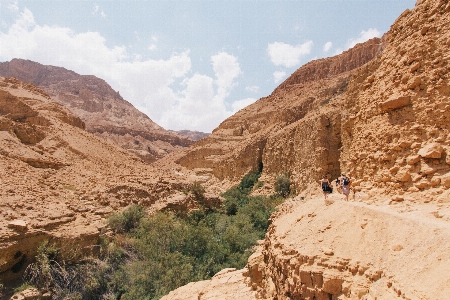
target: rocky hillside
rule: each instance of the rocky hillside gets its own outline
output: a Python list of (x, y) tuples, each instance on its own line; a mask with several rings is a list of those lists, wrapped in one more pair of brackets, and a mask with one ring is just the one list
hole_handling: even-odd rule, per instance
[[(99, 236), (105, 226), (105, 219), (110, 213), (121, 210), (132, 203), (139, 204), (151, 210), (168, 208), (175, 209), (193, 208), (196, 204), (189, 195), (183, 193), (193, 181), (199, 182), (203, 179), (180, 167), (176, 169), (153, 168), (134, 155), (116, 145), (85, 131), (83, 121), (74, 115), (63, 105), (54, 101), (46, 92), (32, 84), (21, 82), (14, 78), (7, 79), (0, 77), (0, 182), (2, 187), (0, 192), (0, 281), (4, 284), (21, 276), (26, 266), (35, 255), (39, 244), (46, 239), (58, 244), (65, 252), (74, 254), (73, 249), (78, 250), (77, 255), (92, 254), (98, 250)], [(218, 197), (206, 195), (206, 201), (218, 201)]]
[(183, 130), (179, 130), (174, 132), (182, 136), (184, 136), (192, 140), (197, 141), (204, 138), (210, 134), (208, 133), (206, 133), (197, 131)]
[(269, 177), (284, 171), (289, 172), (298, 192), (302, 191), (328, 173), (334, 178), (343, 173), (350, 173), (361, 191), (368, 193), (408, 194), (424, 191), (427, 195), (433, 190), (446, 190), (449, 184), (447, 174), (450, 169), (447, 153), (449, 149), (449, 109), (448, 66), (449, 33), (444, 26), (447, 16), (446, 1), (434, 5), (442, 5), (423, 16), (415, 11), (404, 11), (383, 40), (375, 39), (359, 45), (335, 57), (313, 61), (300, 68), (274, 91), (270, 96), (263, 98), (224, 121), (211, 135), (194, 145), (178, 162), (191, 169), (207, 168), (211, 174), (220, 179), (236, 180), (251, 170), (263, 164), (263, 174)]
[(190, 148), (187, 154), (177, 161), (182, 165), (192, 169), (199, 168), (209, 168), (210, 173), (219, 179), (238, 180), (246, 173), (262, 164), (264, 174), (270, 176), (285, 171), (290, 172), (298, 190), (319, 179), (322, 174), (328, 172), (335, 176), (341, 173), (340, 154), (342, 143), (341, 125), (349, 82), (354, 69), (367, 63), (381, 53), (384, 45), (381, 39), (375, 38), (363, 44), (359, 44), (340, 55), (311, 62), (300, 68), (283, 83), (270, 95), (245, 108), (226, 120), (209, 136)]
[(30, 82), (47, 92), (53, 99), (69, 108), (74, 113), (81, 118), (86, 125), (86, 130), (113, 142), (137, 155), (147, 162), (152, 162), (173, 151), (185, 148), (193, 143), (192, 139), (164, 129), (155, 123), (144, 114), (140, 112), (124, 99), (103, 80), (93, 76), (80, 75), (60, 67), (47, 66), (27, 60), (14, 59), (9, 62), (0, 63), (0, 76), (7, 77), (14, 77), (25, 82)]
[[(225, 121), (209, 136), (191, 148), (178, 162), (194, 170), (201, 170), (230, 183), (250, 170), (262, 165), (265, 184), (257, 193), (270, 193), (274, 175), (288, 171), (298, 193), (294, 198), (287, 201), (271, 219), (271, 224), (265, 239), (251, 258), (246, 269), (238, 271), (229, 270), (208, 281), (186, 285), (162, 299), (234, 299), (243, 295), (247, 299), (446, 299), (450, 290), (449, 261), (446, 257), (450, 246), (450, 59), (448, 55), (450, 46), (450, 4), (448, 0), (418, 0), (415, 8), (402, 13), (382, 40), (375, 39), (332, 58), (314, 61), (300, 68), (269, 96), (258, 101)], [(354, 183), (349, 202), (345, 202), (343, 195), (335, 192), (325, 202), (317, 181), (328, 172), (332, 180), (342, 173), (350, 174)]]

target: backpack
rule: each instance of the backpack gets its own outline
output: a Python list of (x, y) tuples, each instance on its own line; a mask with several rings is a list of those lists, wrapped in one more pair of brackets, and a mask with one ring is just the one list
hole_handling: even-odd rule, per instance
[(344, 178), (343, 181), (343, 185), (349, 185), (350, 181), (349, 178)]

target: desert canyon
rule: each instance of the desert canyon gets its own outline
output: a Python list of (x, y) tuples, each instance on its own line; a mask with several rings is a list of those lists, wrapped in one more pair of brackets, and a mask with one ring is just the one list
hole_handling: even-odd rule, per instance
[[(20, 277), (44, 240), (52, 240), (63, 248), (79, 247), (85, 255), (96, 255), (100, 236), (109, 231), (104, 219), (134, 203), (145, 207), (149, 213), (167, 208), (190, 210), (197, 206), (194, 199), (182, 191), (196, 181), (206, 188), (205, 200), (214, 203), (221, 202), (221, 193), (238, 183), (246, 173), (262, 167), (261, 183), (252, 190), (253, 195), (273, 194), (276, 175), (289, 173), (294, 192), (270, 217), (270, 225), (264, 240), (260, 240), (245, 269), (224, 269), (209, 280), (190, 283), (171, 292), (161, 299), (367, 299), (447, 299), (450, 292), (450, 29), (450, 2), (446, 0), (418, 0), (414, 9), (403, 12), (383, 37), (372, 39), (336, 56), (312, 61), (297, 70), (268, 96), (241, 110), (221, 123), (212, 133), (198, 141), (175, 132), (167, 131), (136, 110), (104, 81), (93, 76), (82, 76), (68, 70), (18, 59), (0, 64), (0, 180), (0, 281), (6, 284)], [(330, 174), (330, 180), (347, 173), (352, 179), (353, 191), (348, 203), (340, 193), (333, 192), (325, 202), (318, 182), (324, 174)]]

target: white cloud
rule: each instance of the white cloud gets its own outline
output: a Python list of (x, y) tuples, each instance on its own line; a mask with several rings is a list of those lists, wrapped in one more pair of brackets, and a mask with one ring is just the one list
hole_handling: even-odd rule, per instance
[(13, 12), (17, 12), (19, 11), (19, 7), (18, 0), (10, 0), (12, 1), (8, 1), (7, 4), (8, 9)]
[(274, 83), (278, 83), (282, 81), (285, 77), (286, 76), (286, 72), (284, 71), (276, 71), (273, 73), (274, 79)]
[(344, 52), (345, 51), (340, 48), (337, 48), (334, 52), (333, 56), (334, 54), (334, 56), (337, 55), (338, 55)]
[(234, 80), (241, 72), (240, 67), (237, 61), (236, 57), (225, 52), (221, 52), (216, 55), (212, 56), (211, 59), (216, 78), (215, 82), (218, 88), (218, 92), (217, 96), (222, 99), (229, 95), (230, 90), (238, 84)]
[(245, 90), (253, 93), (257, 93), (258, 92), (260, 87), (258, 86), (254, 85), (252, 86), (247, 86), (246, 85)]
[(156, 50), (157, 46), (155, 44), (151, 44), (148, 48), (148, 50), (152, 51), (155, 50)]
[[(0, 62), (16, 58), (29, 59), (44, 64), (64, 67), (80, 74), (91, 74), (105, 80), (127, 100), (161, 126), (174, 130), (187, 129), (210, 132), (225, 118), (231, 115), (236, 107), (243, 106), (244, 100), (236, 101), (231, 112), (226, 109), (225, 101), (231, 91), (237, 84), (236, 80), (242, 72), (236, 57), (225, 52), (221, 52), (211, 57), (211, 65), (215, 74), (214, 78), (200, 74), (191, 74), (191, 60), (189, 50), (179, 53), (173, 53), (167, 60), (142, 60), (142, 56), (128, 53), (125, 46), (107, 47), (105, 38), (97, 32), (87, 32), (77, 33), (68, 28), (36, 24), (31, 11), (25, 9), (15, 23), (8, 28), (6, 32), (0, 31)], [(182, 84), (175, 84), (176, 80), (181, 80)], [(158, 38), (152, 37), (152, 41), (156, 42)]]
[(93, 11), (92, 12), (93, 15), (99, 15), (103, 18), (106, 19), (107, 15), (104, 13), (103, 9), (101, 9), (99, 5), (95, 4), (94, 7)]
[(333, 44), (331, 43), (333, 42), (328, 41), (330, 42), (325, 43), (325, 44), (323, 48), (323, 52), (328, 52), (331, 48)]
[(232, 112), (226, 110), (225, 99), (236, 84), (235, 80), (241, 73), (240, 67), (236, 57), (225, 52), (221, 52), (211, 57), (211, 62), (215, 75), (214, 79), (205, 75), (195, 74), (191, 77), (187, 78), (183, 81), (184, 89), (181, 96), (177, 98), (173, 104), (171, 109), (166, 109), (160, 119), (160, 123), (163, 127), (168, 126), (177, 129), (183, 129), (187, 128), (210, 132), (218, 125), (218, 123), (234, 113), (234, 104)]
[(244, 99), (233, 102), (232, 107), (233, 113), (235, 113), (241, 109), (255, 102), (258, 99), (252, 98), (248, 98)]
[(269, 55), (272, 62), (277, 66), (293, 67), (299, 64), (301, 56), (306, 55), (310, 53), (313, 45), (313, 41), (308, 41), (303, 44), (294, 46), (280, 42), (275, 42), (268, 45), (267, 51)]
[(354, 47), (356, 44), (366, 42), (366, 41), (375, 37), (381, 37), (381, 33), (376, 29), (372, 28), (369, 28), (367, 31), (363, 30), (362, 30), (360, 34), (357, 38), (353, 38), (349, 39), (346, 45), (347, 50), (348, 49)]

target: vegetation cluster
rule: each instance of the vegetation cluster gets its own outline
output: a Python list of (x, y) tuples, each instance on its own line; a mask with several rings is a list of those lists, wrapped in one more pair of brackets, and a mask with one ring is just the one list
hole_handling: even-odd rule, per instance
[[(260, 175), (259, 171), (248, 173), (239, 184), (222, 194), (225, 200), (220, 208), (213, 208), (200, 205), (200, 209), (182, 214), (171, 212), (159, 212), (148, 216), (142, 207), (135, 205), (118, 214), (111, 216), (107, 222), (114, 233), (108, 238), (103, 238), (99, 257), (88, 259), (78, 264), (65, 264), (61, 259), (57, 248), (47, 243), (41, 245), (35, 262), (29, 266), (25, 275), (26, 283), (52, 292), (54, 299), (157, 299), (177, 288), (190, 282), (208, 279), (222, 269), (232, 267), (243, 268), (246, 264), (253, 247), (259, 239), (263, 239), (268, 227), (268, 220), (275, 207), (285, 199), (278, 194), (269, 197), (263, 196), (249, 196)], [(197, 183), (192, 185), (189, 191), (201, 204), (204, 197), (204, 188)]]

